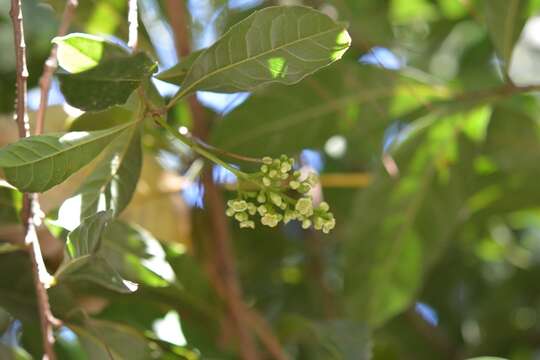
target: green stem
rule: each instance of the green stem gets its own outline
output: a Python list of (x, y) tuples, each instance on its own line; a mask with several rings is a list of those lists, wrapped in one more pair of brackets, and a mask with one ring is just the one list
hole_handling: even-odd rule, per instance
[(231, 172), (239, 178), (246, 180), (250, 180), (249, 174), (243, 172), (232, 166), (201, 146), (200, 144), (189, 137), (182, 134), (175, 129), (165, 121), (163, 117), (159, 116), (153, 117), (157, 123), (170, 132), (173, 136), (182, 142), (187, 145), (194, 151), (200, 155), (213, 162), (223, 167)]

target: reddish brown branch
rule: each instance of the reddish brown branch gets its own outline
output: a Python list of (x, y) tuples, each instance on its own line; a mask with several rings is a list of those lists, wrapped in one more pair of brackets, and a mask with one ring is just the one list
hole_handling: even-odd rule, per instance
[[(52, 315), (44, 282), (48, 280), (48, 274), (44, 264), (39, 243), (36, 232), (36, 220), (39, 224), (39, 216), (34, 216), (39, 212), (36, 212), (38, 206), (34, 194), (24, 194), (23, 201), (22, 221), (25, 231), (25, 244), (30, 255), (34, 284), (36, 292), (42, 337), (44, 355), (43, 359), (52, 360), (56, 359), (54, 348), (54, 341), (53, 328), (54, 318)], [(30, 132), (26, 106), (27, 94), (27, 83), (28, 73), (26, 63), (26, 49), (24, 37), (23, 15), (21, 5), (21, 0), (12, 0), (10, 15), (12, 19), (16, 59), (16, 119), (19, 131), (19, 135), (21, 138), (30, 136)]]
[[(39, 81), (40, 91), (40, 101), (38, 110), (36, 116), (36, 126), (35, 133), (38, 135), (43, 133), (44, 129), (45, 117), (46, 109), (48, 104), (49, 94), (53, 74), (57, 68), (57, 45), (53, 44), (50, 54), (44, 65), (43, 71)], [(68, 30), (76, 8), (78, 5), (78, 0), (67, 0), (58, 31), (56, 36), (62, 36), (66, 34)]]

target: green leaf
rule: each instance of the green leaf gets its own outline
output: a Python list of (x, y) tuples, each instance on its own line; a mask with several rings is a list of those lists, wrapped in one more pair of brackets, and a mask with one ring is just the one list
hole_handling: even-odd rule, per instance
[(308, 75), (324, 67), (341, 58), (350, 45), (350, 38), (343, 24), (337, 23), (321, 12), (303, 6), (279, 7), (268, 7), (254, 13), (234, 26), (213, 45), (204, 51), (195, 61), (184, 79), (180, 93), (176, 95), (175, 99), (197, 90), (207, 90), (223, 92), (250, 91), (264, 84), (276, 82), (290, 85), (298, 82)]
[(195, 61), (206, 49), (202, 49), (193, 52), (183, 59), (178, 63), (170, 68), (160, 73), (155, 76), (157, 79), (178, 85), (181, 85), (185, 78), (189, 70), (192, 66)]
[(112, 290), (123, 293), (129, 293), (136, 290), (137, 285), (128, 281), (123, 279), (116, 269), (109, 264), (106, 259), (99, 254), (103, 235), (112, 217), (112, 211), (100, 212), (83, 220), (79, 227), (78, 227), (68, 235), (68, 240), (66, 244), (66, 251), (69, 258), (58, 270), (55, 276), (59, 281), (70, 283), (81, 281), (87, 281), (95, 283)]
[(53, 38), (52, 42), (57, 45), (57, 56), (59, 66), (70, 73), (78, 73), (93, 68), (103, 61), (109, 59), (122, 56), (124, 57), (128, 55), (128, 51), (122, 47), (105, 39), (92, 35), (80, 33), (73, 33), (65, 36)]
[(116, 220), (108, 226), (103, 236), (100, 254), (105, 259), (119, 271), (123, 278), (142, 284), (157, 287), (163, 287), (168, 285), (174, 278), (173, 270), (165, 258), (165, 253), (158, 240), (149, 233), (138, 226), (132, 225)]
[(396, 147), (394, 157), (400, 172), (399, 178), (391, 178), (382, 169), (368, 188), (359, 194), (355, 202), (350, 220), (346, 250), (346, 292), (349, 309), (360, 319), (375, 327), (381, 326), (389, 319), (407, 308), (420, 288), (423, 276), (436, 260), (464, 219), (462, 215), (466, 210), (466, 199), (476, 190), (468, 178), (474, 173), (472, 161), (475, 147), (471, 141), (480, 141), (476, 133), (471, 132), (470, 122), (483, 123), (491, 114), (483, 106), (474, 111), (460, 113), (442, 118), (433, 114), (419, 120), (408, 131), (407, 140)]
[(79, 257), (70, 261), (59, 269), (55, 276), (58, 282), (75, 283), (82, 281), (87, 281), (97, 284), (114, 291), (122, 293), (131, 293), (135, 291), (138, 286), (130, 281), (124, 280), (118, 272), (104, 259), (100, 256), (94, 255), (87, 255), (82, 257)]
[(71, 175), (94, 159), (111, 142), (134, 127), (136, 123), (132, 122), (108, 129), (90, 132), (71, 132), (63, 134), (49, 134), (25, 138), (0, 150), (0, 167), (4, 169), (8, 181), (22, 192), (42, 192), (64, 181)]
[(81, 344), (87, 353), (91, 355), (90, 359), (101, 359), (106, 356), (103, 358), (143, 360), (155, 358), (159, 358), (160, 352), (156, 346), (151, 347), (149, 342), (143, 335), (133, 328), (120, 324), (102, 320), (88, 319), (82, 325), (76, 324), (67, 324), (77, 335)]
[(6, 186), (0, 185), (0, 225), (9, 224), (15, 224), (20, 222), (19, 215), (19, 205), (22, 201), (22, 197), (20, 193), (16, 190)]
[(79, 226), (68, 235), (66, 245), (67, 253), (72, 259), (88, 255), (96, 254), (100, 247), (102, 235), (108, 223), (112, 218), (112, 212), (108, 211), (103, 211), (84, 219)]
[(109, 59), (90, 69), (85, 71), (73, 74), (65, 73), (58, 73), (61, 89), (68, 103), (73, 106), (86, 111), (96, 111), (103, 110), (115, 105), (121, 105), (125, 103), (133, 91), (139, 87), (141, 83), (153, 73), (157, 65), (144, 53), (138, 53), (134, 55)]
[(31, 360), (32, 358), (25, 350), (19, 347), (5, 345), (7, 344), (0, 343), (0, 358), (4, 360)]
[(524, 0), (484, 0), (486, 21), (489, 32), (493, 43), (507, 70), (509, 66), (514, 46), (520, 35), (523, 27), (525, 23), (524, 12), (528, 1)]
[(124, 124), (132, 120), (133, 118), (133, 112), (121, 106), (114, 106), (103, 111), (93, 112), (86, 112), (73, 121), (70, 126), (69, 131), (85, 131), (102, 130)]
[(81, 195), (81, 219), (93, 214), (98, 210), (98, 207), (102, 202), (104, 210), (113, 210), (114, 216), (118, 216), (125, 208), (131, 200), (136, 188), (140, 174), (142, 165), (142, 151), (140, 135), (140, 128), (134, 125), (129, 131), (119, 137), (114, 143), (109, 146), (108, 152), (105, 157), (97, 166), (81, 186), (76, 193)]
[(0, 306), (16, 318), (28, 323), (37, 325), (39, 317), (36, 297), (31, 270), (31, 264), (28, 253), (25, 249), (16, 248), (0, 250), (0, 272), (5, 275), (0, 277)]

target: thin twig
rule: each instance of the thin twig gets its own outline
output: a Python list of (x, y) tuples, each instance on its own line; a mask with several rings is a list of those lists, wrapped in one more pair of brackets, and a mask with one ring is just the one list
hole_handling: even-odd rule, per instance
[[(44, 65), (43, 72), (39, 80), (40, 92), (40, 101), (38, 110), (36, 116), (36, 125), (35, 134), (38, 135), (44, 132), (45, 115), (48, 104), (49, 94), (53, 75), (57, 68), (57, 45), (53, 43), (50, 54)], [(58, 30), (57, 36), (64, 36), (68, 30), (74, 14), (74, 12), (78, 4), (78, 0), (67, 0)]]
[(132, 49), (132, 50), (136, 49), (138, 42), (138, 11), (137, 0), (129, 0), (128, 9), (128, 20), (129, 26), (128, 43), (128, 47)]
[[(35, 195), (26, 193), (23, 198), (23, 210), (21, 215), (23, 224), (25, 231), (25, 244), (30, 256), (34, 283), (37, 299), (44, 355), (42, 359), (51, 360), (56, 359), (54, 348), (54, 343), (53, 324), (55, 320), (51, 312), (47, 294), (44, 282), (49, 281), (50, 277), (45, 267), (36, 231), (36, 226), (39, 225), (39, 216), (37, 208), (39, 206), (35, 200)], [(27, 95), (27, 83), (28, 73), (26, 63), (26, 48), (24, 38), (23, 16), (21, 4), (21, 0), (12, 0), (10, 14), (12, 21), (15, 47), (16, 63), (16, 89), (17, 93), (16, 112), (16, 119), (19, 130), (19, 135), (21, 138), (30, 136), (30, 131), (26, 105)]]

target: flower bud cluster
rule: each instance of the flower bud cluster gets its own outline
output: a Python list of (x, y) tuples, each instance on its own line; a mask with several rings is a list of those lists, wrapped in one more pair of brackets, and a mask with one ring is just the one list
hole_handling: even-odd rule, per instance
[[(239, 223), (241, 228), (255, 228), (254, 216), (259, 216), (261, 224), (270, 227), (276, 227), (281, 221), (285, 224), (293, 220), (299, 221), (304, 229), (311, 227), (328, 234), (335, 226), (335, 220), (326, 202), (321, 202), (318, 206), (314, 206), (311, 198), (307, 193), (317, 184), (317, 178), (315, 174), (311, 173), (302, 180), (300, 171), (294, 171), (294, 160), (284, 155), (277, 159), (265, 157), (259, 172), (252, 174), (253, 181), (259, 185), (261, 191), (253, 192), (239, 191), (239, 198), (227, 202), (228, 207), (226, 211), (227, 216), (234, 217)], [(286, 192), (295, 193), (301, 197), (291, 197)]]

